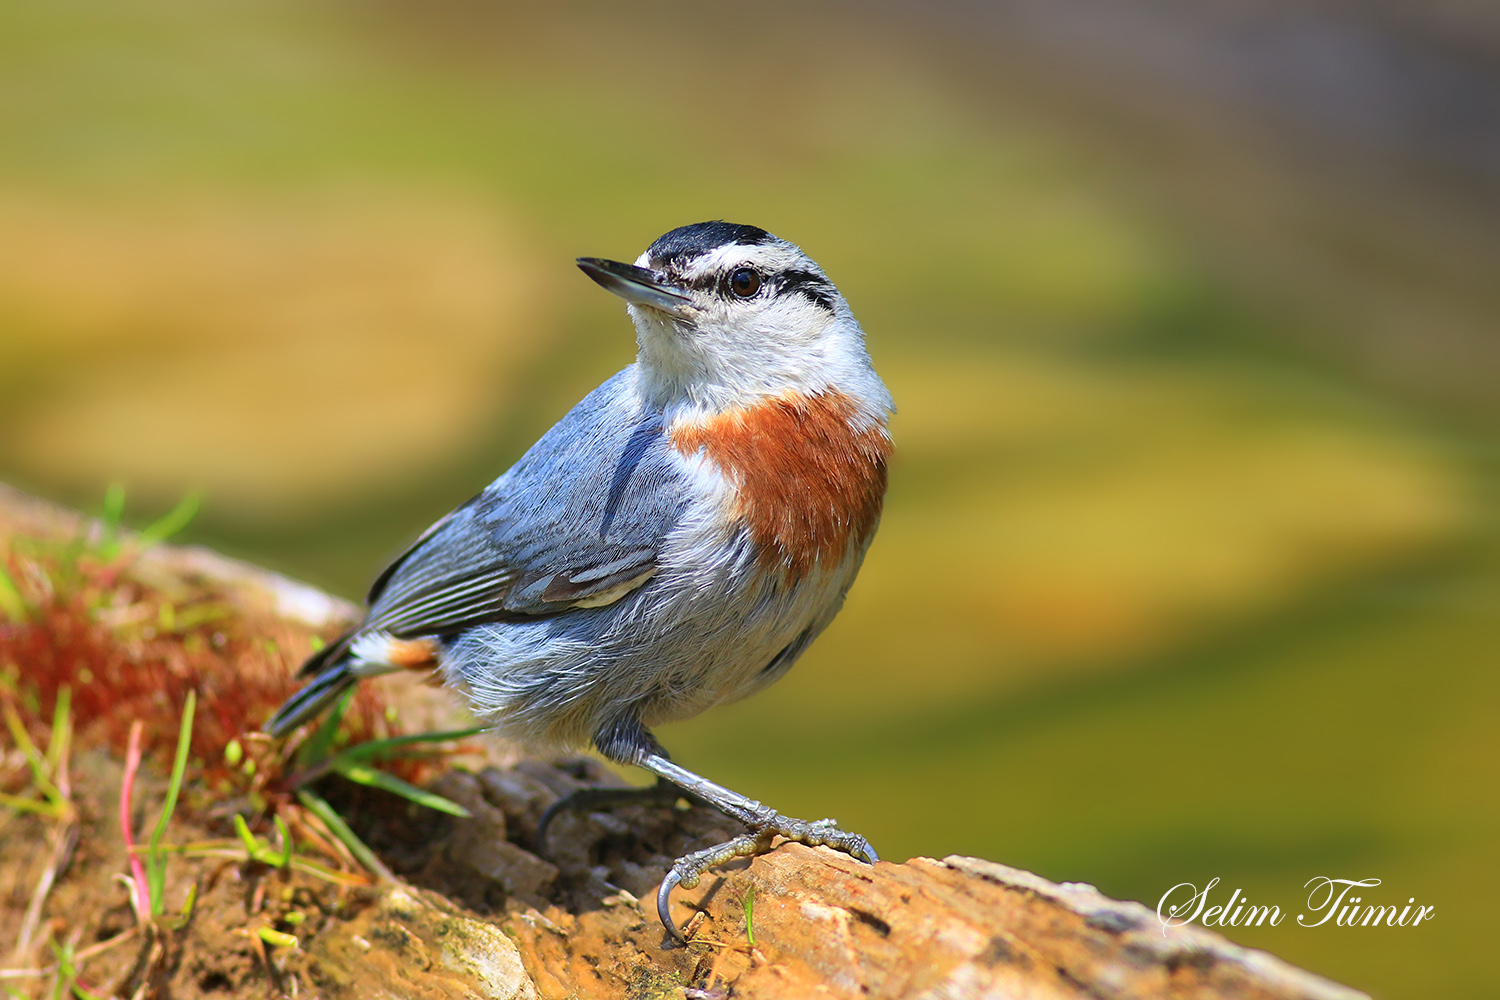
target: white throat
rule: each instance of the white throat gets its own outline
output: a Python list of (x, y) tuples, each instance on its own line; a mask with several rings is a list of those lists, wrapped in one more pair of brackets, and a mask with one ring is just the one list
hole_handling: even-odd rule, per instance
[(671, 410), (685, 408), (709, 414), (752, 405), (765, 399), (792, 393), (813, 396), (835, 387), (852, 398), (871, 420), (882, 419), (893, 409), (889, 393), (878, 378), (863, 345), (862, 331), (845, 306), (833, 315), (811, 303), (796, 298), (759, 311), (735, 308), (696, 310), (688, 318), (674, 317), (653, 308), (633, 305), (627, 307), (638, 332), (638, 389), (650, 406)]

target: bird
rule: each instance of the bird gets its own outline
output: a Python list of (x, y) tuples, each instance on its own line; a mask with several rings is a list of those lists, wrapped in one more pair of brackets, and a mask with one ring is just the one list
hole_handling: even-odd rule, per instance
[(795, 820), (672, 762), (652, 728), (755, 694), (783, 676), (839, 612), (877, 530), (887, 486), (894, 402), (869, 357), (862, 329), (833, 281), (799, 246), (752, 225), (712, 221), (677, 227), (654, 241), (634, 264), (583, 256), (576, 263), (591, 280), (624, 300), (638, 340), (636, 361), (595, 388), (486, 489), (429, 528), (374, 580), (362, 623), (309, 657), (299, 673), (311, 680), (287, 700), (264, 729), (282, 737), (329, 706), (359, 680), (400, 669), (435, 670), (498, 734), (544, 752), (592, 747), (610, 761), (645, 769), (667, 788), (718, 808), (748, 827), (747, 834), (676, 860), (657, 892), (657, 912), (671, 937), (686, 941), (669, 912), (673, 888), (695, 886), (708, 868), (771, 850), (776, 837), (832, 847), (874, 865), (879, 857), (865, 837), (840, 829), (834, 820)]

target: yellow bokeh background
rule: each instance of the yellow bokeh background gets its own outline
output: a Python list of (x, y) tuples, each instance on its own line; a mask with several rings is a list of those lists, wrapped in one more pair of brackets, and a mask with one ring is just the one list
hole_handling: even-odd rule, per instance
[[(198, 490), (205, 506), (187, 536), (353, 597), (426, 524), (485, 485), (583, 394), (634, 356), (624, 311), (571, 266), (578, 254), (630, 260), (665, 229), (714, 217), (757, 224), (802, 244), (848, 295), (899, 408), (891, 489), (880, 534), (843, 614), (788, 678), (764, 694), (660, 734), (683, 763), (798, 816), (835, 815), (891, 858), (970, 852), (1152, 904), (1173, 884), (1219, 877), (1255, 901), (1296, 909), (1310, 877), (1382, 878), (1391, 896), (1437, 906), (1434, 924), (1413, 929), (1226, 929), (1231, 937), (1385, 997), (1482, 995), (1489, 892), (1498, 888), (1496, 787), (1500, 556), (1495, 530), (1500, 236), (1485, 179), (1337, 128), (1317, 135), (1227, 91), (1171, 84), (992, 23), (935, 18), (914, 7), (582, 5), (520, 11), (473, 3), (5, 5), (0, 23), (0, 478), (89, 509), (118, 480), (139, 523)], [(1270, 18), (1299, 16), (1270, 1), (1223, 6)]]

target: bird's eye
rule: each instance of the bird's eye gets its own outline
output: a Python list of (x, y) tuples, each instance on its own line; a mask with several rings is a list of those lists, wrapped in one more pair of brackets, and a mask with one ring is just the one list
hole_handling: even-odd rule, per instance
[(749, 268), (742, 268), (735, 271), (730, 278), (730, 289), (737, 296), (744, 298), (752, 297), (761, 286), (761, 276), (756, 270)]

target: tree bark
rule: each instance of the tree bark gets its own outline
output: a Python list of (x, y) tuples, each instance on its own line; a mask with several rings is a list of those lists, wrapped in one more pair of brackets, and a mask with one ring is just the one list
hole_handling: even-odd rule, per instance
[[(575, 776), (546, 762), (510, 760), (475, 775), (455, 770), (437, 779), (439, 791), (470, 806), (471, 816), (432, 836), (428, 869), (470, 889), (492, 885), (503, 904), (482, 914), (430, 888), (417, 876), (369, 888), (364, 903), (310, 936), (299, 964), (288, 967), (323, 996), (657, 998), (1031, 998), (1037, 1000), (1167, 997), (1251, 1000), (1353, 1000), (1363, 995), (1197, 927), (1164, 927), (1144, 905), (1107, 899), (1087, 884), (1057, 884), (992, 861), (962, 857), (868, 866), (828, 849), (785, 843), (768, 855), (726, 866), (675, 896), (674, 910), (692, 938), (687, 947), (670, 943), (657, 920), (649, 879), (660, 879), (660, 858), (632, 865), (641, 899), (599, 877), (594, 894), (558, 891), (567, 867), (532, 855), (527, 829), (552, 796), (578, 783)], [(356, 607), (296, 582), (203, 549), (158, 546), (143, 553), (130, 570), (146, 582), (176, 591), (206, 586), (229, 598), (247, 618), (324, 631), (358, 620)], [(57, 537), (90, 530), (82, 516), (0, 486), (0, 547), (17, 534)], [(442, 724), (452, 704), (440, 693), (414, 684), (401, 693), (403, 718), (414, 711)]]

